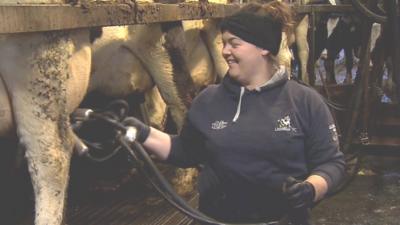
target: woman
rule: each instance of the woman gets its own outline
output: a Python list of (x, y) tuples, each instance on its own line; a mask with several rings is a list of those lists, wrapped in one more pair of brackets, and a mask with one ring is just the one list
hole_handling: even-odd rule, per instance
[(221, 84), (210, 86), (195, 98), (187, 116), (186, 123), (179, 136), (171, 136), (148, 126), (137, 120), (133, 121), (138, 130), (138, 139), (147, 150), (162, 160), (179, 167), (194, 167), (202, 164), (203, 168), (199, 180), (199, 209), (206, 214), (218, 220), (230, 222), (261, 222), (277, 220), (299, 209), (309, 208), (337, 185), (343, 175), (344, 165), (343, 154), (339, 151), (335, 127), (331, 114), (318, 93), (311, 89), (288, 78), (285, 68), (279, 66), (276, 56), (278, 52), (284, 27), (290, 20), (290, 11), (287, 5), (275, 1), (264, 5), (252, 3), (244, 7), (238, 12), (224, 19), (221, 25), (222, 37), (224, 45), (222, 53), (230, 67)]

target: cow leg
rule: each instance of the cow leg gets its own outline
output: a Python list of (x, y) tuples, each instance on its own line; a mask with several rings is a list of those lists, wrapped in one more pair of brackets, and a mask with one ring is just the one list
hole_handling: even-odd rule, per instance
[(397, 102), (397, 97), (395, 92), (397, 84), (395, 83), (393, 71), (393, 59), (392, 57), (388, 57), (386, 60), (386, 65), (388, 78), (385, 80), (387, 81), (383, 83), (384, 90), (388, 90), (386, 91), (393, 101)]
[(353, 83), (352, 82), (352, 71), (354, 60), (353, 56), (352, 47), (350, 46), (348, 46), (344, 48), (346, 64), (346, 77), (344, 81), (344, 83), (349, 84)]
[(130, 26), (130, 39), (127, 44), (127, 45), (141, 61), (144, 66), (151, 76), (159, 89), (161, 95), (168, 106), (171, 112), (172, 117), (177, 126), (178, 130), (180, 130), (183, 124), (187, 109), (182, 99), (180, 98), (176, 82), (174, 80), (173, 66), (172, 66), (170, 58), (167, 51), (163, 46), (163, 33), (160, 24), (151, 24), (147, 25), (140, 25)]
[(167, 51), (173, 67), (173, 78), (175, 82), (179, 97), (180, 97), (187, 108), (189, 108), (196, 93), (195, 85), (188, 64), (187, 57), (186, 41), (184, 29), (181, 21), (177, 22), (166, 22), (161, 24), (161, 28), (165, 35), (163, 35), (164, 39), (163, 47)]
[(163, 130), (165, 129), (167, 113), (167, 109), (166, 105), (161, 96), (157, 87), (158, 86), (154, 86), (154, 87), (145, 93), (145, 100), (144, 104), (147, 115), (148, 113), (148, 118), (151, 126), (155, 127), (158, 129)]
[(205, 20), (204, 22), (205, 26), (203, 30), (202, 31), (202, 37), (206, 44), (213, 60), (214, 65), (218, 76), (221, 81), (223, 77), (227, 72), (228, 68), (228, 66), (226, 62), (221, 53), (221, 49), (223, 48), (221, 33), (217, 25), (217, 21), (216, 19), (212, 19), (210, 20)]
[(326, 82), (329, 84), (335, 84), (337, 83), (335, 78), (334, 65), (334, 59), (330, 58), (327, 58), (324, 63), (325, 68), (326, 72)]
[[(68, 174), (73, 143), (70, 129), (68, 127), (68, 115), (60, 115), (59, 122), (39, 119), (35, 121), (24, 121), (23, 115), (17, 116), (18, 126), (18, 131), (21, 141), (26, 147), (26, 157), (28, 162), (28, 166), (34, 190), (35, 198), (35, 225), (57, 225), (63, 223), (64, 208), (66, 196), (66, 190), (68, 182)], [(14, 108), (18, 111), (18, 106)]]
[[(181, 130), (186, 115), (187, 109), (182, 98), (180, 97), (176, 82), (174, 79), (174, 70), (168, 53), (163, 44), (163, 33), (160, 24), (150, 24), (148, 25), (140, 25), (130, 26), (130, 33), (131, 37), (127, 45), (140, 60), (155, 82), (161, 95), (169, 108), (173, 119), (176, 124), (179, 131)], [(177, 169), (177, 177), (174, 181), (174, 184), (179, 193), (184, 193), (193, 188), (193, 177), (195, 173), (194, 169), (189, 169), (187, 170)]]
[(68, 63), (73, 54), (74, 48), (73, 42), (67, 32), (47, 32), (47, 33), (27, 35), (11, 35), (0, 42), (0, 51), (3, 55), (0, 59), (0, 69), (10, 96), (18, 136), (21, 142), (26, 148), (26, 156), (35, 196), (35, 225), (61, 225), (63, 217), (70, 159), (73, 144), (72, 133), (69, 123), (69, 116), (67, 108), (67, 82), (71, 77)]
[(331, 35), (327, 42), (327, 59), (326, 59), (324, 64), (326, 72), (326, 79), (328, 84), (335, 84), (337, 83), (335, 77), (335, 59), (341, 50), (342, 49), (340, 39), (336, 38), (338, 34), (336, 33)]
[[(72, 150), (72, 144), (71, 133), (68, 122), (68, 113), (53, 114), (49, 115), (41, 112), (40, 106), (30, 100), (37, 97), (32, 95), (19, 93), (12, 98), (17, 127), (17, 131), (20, 141), (26, 148), (26, 156), (34, 190), (35, 200), (35, 225), (58, 225), (62, 223), (64, 208), (67, 183), (68, 183), (68, 176), (70, 157)], [(44, 107), (53, 108), (58, 108), (57, 102), (49, 102)]]
[[(346, 55), (349, 55), (349, 61), (346, 60), (348, 68), (352, 59), (351, 50), (353, 44), (351, 40), (352, 39), (351, 28), (348, 21), (348, 17), (340, 17), (336, 25), (328, 30), (333, 30), (327, 41), (327, 48), (328, 55), (327, 60), (325, 64), (327, 75), (327, 81), (330, 83), (336, 83), (334, 69), (334, 61), (336, 57), (342, 49), (349, 49)], [(347, 71), (348, 80), (350, 75), (351, 78), (351, 72)], [(329, 23), (327, 24), (334, 25), (334, 23)]]
[(300, 22), (296, 28), (295, 31), (296, 43), (298, 51), (298, 55), (300, 63), (301, 77), (301, 78), (305, 83), (309, 84), (309, 78), (307, 70), (307, 67), (309, 55), (309, 47), (307, 37), (309, 21), (309, 18), (307, 14)]
[(286, 69), (289, 73), (290, 75), (291, 70), (291, 66), (292, 54), (289, 47), (292, 42), (290, 41), (295, 39), (291, 36), (295, 36), (292, 34), (289, 38), (285, 32), (282, 32), (282, 39), (280, 45), (279, 51), (277, 55), (278, 61), (279, 59), (280, 64), (286, 67)]

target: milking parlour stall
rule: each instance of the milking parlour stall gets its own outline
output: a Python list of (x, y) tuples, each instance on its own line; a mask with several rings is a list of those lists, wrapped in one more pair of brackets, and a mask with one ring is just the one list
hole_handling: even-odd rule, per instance
[[(136, 225), (233, 224), (216, 220), (198, 211), (197, 173), (205, 168), (177, 169), (148, 154), (137, 140), (139, 134), (132, 117), (138, 118), (146, 124), (173, 135), (180, 133), (193, 99), (207, 86), (220, 83), (227, 72), (228, 65), (221, 52), (224, 46), (220, 29), (221, 20), (237, 11), (251, 0), (198, 0), (0, 0), (0, 150), (0, 225)], [(279, 221), (255, 224), (344, 225), (397, 225), (400, 212), (400, 86), (400, 8), (398, 0), (281, 0), (291, 7), (294, 20), (293, 26), (282, 34), (282, 40), (277, 57), (289, 72), (287, 77), (319, 92), (332, 113), (335, 123), (330, 129), (345, 156), (346, 165), (345, 176), (338, 188), (329, 192), (323, 201), (315, 203), (311, 210), (302, 212), (302, 221), (290, 221), (290, 214)], [(224, 123), (213, 124), (213, 129), (223, 129)], [(268, 3), (272, 0), (253, 0), (259, 3)]]

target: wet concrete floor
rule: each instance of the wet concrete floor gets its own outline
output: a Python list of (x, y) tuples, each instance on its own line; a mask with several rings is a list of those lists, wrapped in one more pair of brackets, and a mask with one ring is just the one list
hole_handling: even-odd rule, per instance
[(362, 159), (361, 168), (354, 180), (347, 188), (338, 194), (320, 203), (312, 212), (313, 220), (316, 225), (400, 225), (400, 157), (390, 157), (367, 156)]

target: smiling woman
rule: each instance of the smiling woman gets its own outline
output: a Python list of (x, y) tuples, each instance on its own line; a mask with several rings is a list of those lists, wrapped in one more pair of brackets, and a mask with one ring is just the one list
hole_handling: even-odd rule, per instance
[(279, 68), (279, 62), (277, 56), (282, 38), (282, 30), (289, 36), (291, 32), (293, 23), (291, 16), (291, 12), (288, 6), (274, 1), (265, 5), (249, 4), (243, 7), (240, 12), (223, 21), (221, 25), (222, 37), (224, 45), (222, 53), (229, 65), (229, 74), (242, 83), (249, 89), (253, 89), (258, 86), (267, 82)]
[(245, 6), (238, 12), (224, 19), (221, 23), (221, 29), (224, 46), (222, 50), (223, 56), (229, 65), (229, 69), (221, 84), (209, 86), (194, 99), (180, 135), (172, 136), (150, 127), (134, 118), (129, 121), (138, 129), (138, 141), (142, 143), (147, 150), (166, 162), (179, 167), (194, 167), (202, 165), (198, 188), (199, 194), (199, 209), (208, 216), (226, 222), (244, 223), (276, 221), (288, 215), (293, 225), (310, 225), (307, 211), (328, 192), (334, 189), (343, 177), (344, 167), (344, 159), (339, 147), (333, 120), (328, 108), (317, 92), (293, 80), (289, 80), (285, 67), (281, 66), (276, 58), (282, 38), (282, 33), (290, 22), (290, 11), (286, 4), (274, 1), (264, 5), (252, 3)]
[[(234, 35), (228, 31), (225, 31), (222, 36), (224, 43), (224, 47), (222, 53), (227, 62), (229, 66), (229, 75), (243, 84), (249, 89), (253, 89), (260, 84), (264, 83), (269, 80), (271, 76), (266, 65), (265, 56), (269, 54), (269, 50), (262, 49), (250, 43), (244, 41), (238, 37)], [(266, 74), (270, 74), (267, 77)]]

